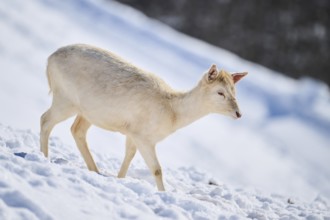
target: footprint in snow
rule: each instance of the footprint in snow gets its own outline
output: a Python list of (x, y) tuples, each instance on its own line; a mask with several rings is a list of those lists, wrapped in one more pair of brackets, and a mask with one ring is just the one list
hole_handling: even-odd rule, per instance
[(20, 157), (25, 158), (27, 154), (28, 153), (22, 152), (17, 152), (19, 153), (14, 153), (14, 155)]
[(55, 158), (50, 161), (53, 163), (63, 165), (63, 164), (67, 164), (70, 162), (68, 160), (61, 158)]
[(18, 152), (14, 153), (15, 156), (23, 158), (29, 161), (32, 161), (39, 162), (47, 160), (48, 159), (43, 156), (44, 155), (34, 153)]

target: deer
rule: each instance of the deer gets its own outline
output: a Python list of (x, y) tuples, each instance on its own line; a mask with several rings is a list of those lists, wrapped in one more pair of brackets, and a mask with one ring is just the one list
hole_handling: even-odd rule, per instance
[(48, 138), (55, 125), (71, 117), (76, 115), (71, 131), (76, 144), (89, 170), (100, 173), (90, 152), (86, 139), (86, 134), (89, 128), (93, 125), (109, 131), (118, 132), (126, 136), (126, 144), (125, 155), (117, 177), (124, 178), (131, 162), (138, 150), (153, 176), (159, 191), (165, 191), (162, 172), (156, 153), (156, 144), (174, 132), (211, 113), (217, 113), (237, 119), (242, 115), (237, 103), (235, 91), (235, 84), (247, 74), (247, 72), (228, 73), (224, 70), (219, 71), (216, 65), (212, 64), (195, 87), (188, 91), (178, 91), (173, 89), (160, 78), (154, 74), (143, 70), (127, 62), (113, 53), (97, 47), (83, 44), (75, 44), (60, 48), (48, 57), (47, 70), (47, 76), (49, 87), (53, 97), (51, 107), (41, 116), (40, 125), (40, 151), (48, 158)]

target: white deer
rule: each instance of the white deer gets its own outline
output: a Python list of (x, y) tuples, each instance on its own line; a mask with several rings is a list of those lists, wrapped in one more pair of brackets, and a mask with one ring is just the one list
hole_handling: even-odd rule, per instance
[(51, 131), (56, 124), (72, 116), (77, 115), (71, 129), (74, 138), (78, 148), (87, 165), (89, 170), (99, 172), (90, 152), (86, 140), (86, 132), (92, 124), (107, 130), (120, 132), (126, 136), (126, 153), (118, 175), (119, 179), (125, 177), (131, 161), (138, 150), (155, 178), (158, 190), (164, 191), (161, 167), (158, 161), (155, 148), (156, 143), (160, 141), (175, 131), (210, 113), (218, 113), (230, 116), (234, 118), (240, 118), (241, 114), (236, 101), (234, 84), (247, 74), (246, 72), (230, 74), (224, 71), (218, 71), (216, 65), (212, 65), (195, 87), (188, 92), (178, 92), (169, 87), (163, 80), (132, 65), (121, 59), (112, 53), (95, 47), (79, 44), (60, 48), (48, 58), (47, 73), (50, 90), (53, 94), (52, 106), (41, 117), (41, 126), (40, 143), (43, 154), (48, 158), (48, 139)]

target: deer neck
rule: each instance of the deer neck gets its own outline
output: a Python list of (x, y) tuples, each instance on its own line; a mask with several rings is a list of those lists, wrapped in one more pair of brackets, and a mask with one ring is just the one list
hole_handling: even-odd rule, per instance
[(187, 92), (177, 93), (177, 95), (173, 98), (172, 103), (172, 109), (175, 116), (175, 121), (173, 125), (175, 130), (183, 127), (188, 125), (202, 117), (210, 113), (209, 109), (205, 102), (205, 98), (204, 98), (202, 93), (200, 90), (202, 89), (198, 86), (193, 89)]

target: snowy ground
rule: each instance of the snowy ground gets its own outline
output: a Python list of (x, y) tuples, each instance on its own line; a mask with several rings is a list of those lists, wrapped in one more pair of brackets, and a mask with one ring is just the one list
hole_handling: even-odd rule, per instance
[(72, 152), (71, 146), (66, 146), (57, 138), (51, 138), (50, 143), (53, 155), (51, 161), (47, 160), (38, 150), (39, 135), (27, 130), (15, 130), (0, 124), (0, 219), (124, 219), (154, 219), (158, 217), (173, 219), (273, 219), (330, 219), (330, 204), (323, 197), (316, 197), (312, 202), (307, 203), (295, 198), (290, 198), (275, 194), (266, 194), (252, 190), (231, 187), (218, 181), (211, 176), (191, 167), (183, 167), (177, 170), (165, 169), (164, 173), (167, 180), (168, 192), (155, 192), (154, 181), (143, 163), (134, 163), (125, 179), (119, 179), (115, 177), (120, 165), (120, 161), (106, 154), (95, 154), (98, 164), (104, 175), (100, 175), (86, 170), (85, 165), (78, 154)]
[[(98, 219), (143, 217), (157, 215), (175, 219), (204, 217), (209, 219), (242, 217), (265, 219), (274, 219), (291, 215), (288, 219), (310, 216), (315, 218), (329, 215), (330, 181), (330, 97), (328, 88), (323, 84), (307, 79), (295, 81), (258, 65), (245, 61), (230, 53), (176, 32), (171, 29), (145, 17), (138, 12), (114, 2), (105, 3), (101, 0), (69, 0), (65, 1), (45, 0), (34, 0), (24, 3), (18, 0), (0, 0), (0, 112), (1, 131), (0, 136), (0, 219), (15, 219), (46, 218), (62, 219), (68, 214), (84, 220), (89, 215)], [(111, 176), (100, 176), (87, 171), (75, 146), (69, 130), (72, 120), (62, 123), (54, 129), (50, 151), (50, 162), (44, 159), (38, 151), (39, 116), (49, 107), (51, 100), (44, 71), (47, 57), (58, 47), (73, 43), (87, 43), (113, 51), (136, 65), (159, 75), (175, 88), (186, 89), (193, 87), (212, 62), (229, 71), (248, 71), (249, 75), (237, 84), (238, 98), (243, 115), (242, 119), (234, 121), (223, 116), (213, 115), (204, 118), (172, 135), (158, 145), (159, 158), (165, 172), (164, 177), (169, 193), (157, 193), (141, 157), (134, 159), (126, 180), (118, 180)], [(89, 132), (89, 142), (97, 163), (105, 172), (115, 176), (124, 151), (124, 140), (121, 135), (107, 132), (93, 127)], [(219, 186), (207, 185), (210, 179), (215, 179)], [(75, 210), (69, 210), (67, 205), (74, 204)], [(6, 126), (24, 130), (13, 131)], [(290, 197), (295, 204), (286, 203)], [(25, 154), (13, 155), (21, 152)]]

